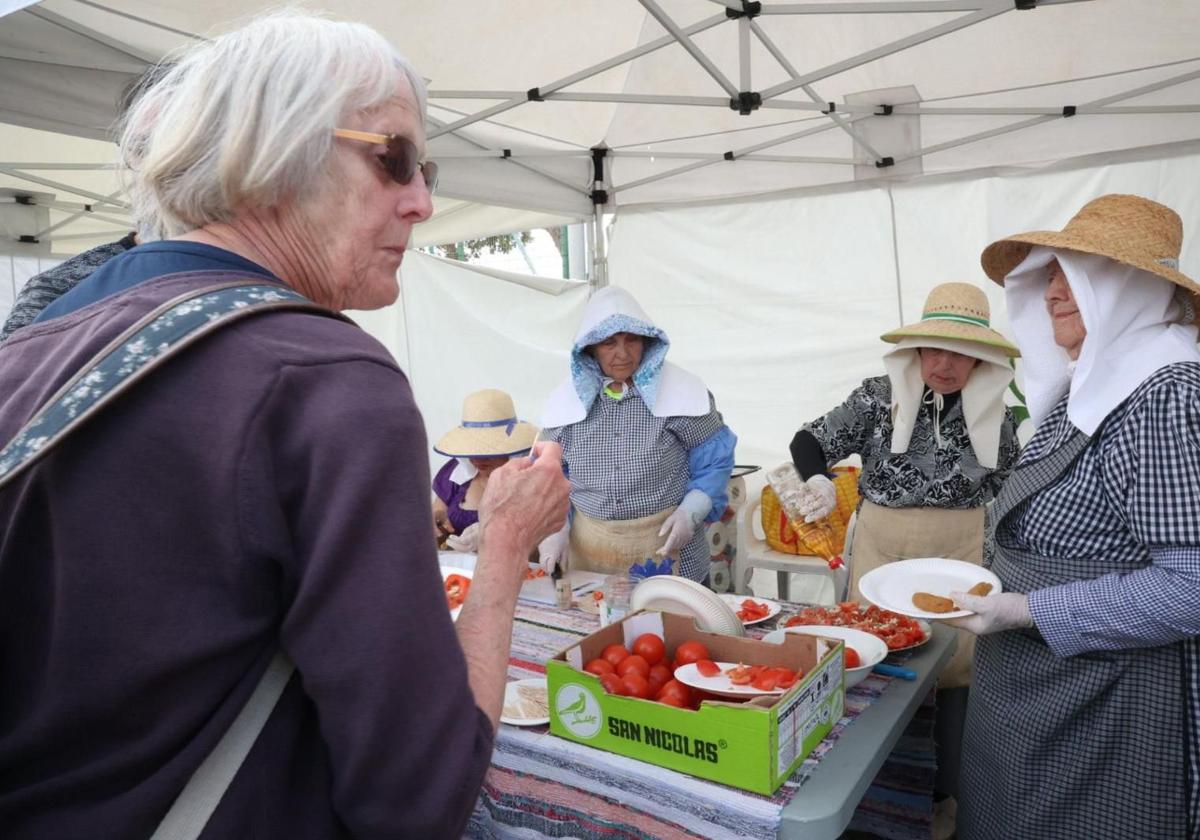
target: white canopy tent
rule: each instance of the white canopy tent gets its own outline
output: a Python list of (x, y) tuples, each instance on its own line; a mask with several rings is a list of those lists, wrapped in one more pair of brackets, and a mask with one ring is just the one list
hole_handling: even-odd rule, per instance
[[(741, 460), (779, 458), (796, 423), (830, 407), (862, 376), (879, 372), (877, 334), (915, 316), (930, 285), (950, 279), (980, 280), (977, 252), (992, 237), (1041, 225), (1060, 226), (1085, 199), (1116, 188), (1170, 202), (1192, 223), (1200, 217), (1190, 192), (1200, 149), (1200, 24), (1194, 0), (816, 0), (803, 2), (720, 0), (471, 0), (413, 5), (327, 0), (309, 5), (371, 24), (388, 36), (430, 80), (430, 154), (443, 165), (437, 216), (416, 231), (419, 245), (616, 213), (609, 281), (631, 288), (674, 337), (674, 359), (704, 376), (742, 439)], [(195, 37), (226, 30), (267, 4), (251, 0), (46, 0), (38, 4), (1, 3), (0, 68), (0, 188), (36, 193), (40, 220), (27, 208), (7, 224), (7, 253), (64, 253), (113, 237), (126, 225), (106, 134), (119, 91), (147, 64)], [(566, 283), (553, 294), (489, 276), (470, 275), (487, 294), (455, 294), (468, 269), (411, 254), (404, 276), (406, 308), (371, 315), (370, 326), (406, 362), (434, 434), (454, 420), (463, 392), (489, 385), (509, 388), (529, 416), (553, 384), (545, 353), (563, 359), (586, 289)]]

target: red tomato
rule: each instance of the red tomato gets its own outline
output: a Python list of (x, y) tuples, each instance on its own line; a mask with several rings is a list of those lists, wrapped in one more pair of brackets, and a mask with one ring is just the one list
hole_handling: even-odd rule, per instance
[(671, 693), (667, 695), (661, 695), (657, 698), (658, 702), (671, 706), (679, 708), (686, 708), (687, 704)]
[(633, 643), (632, 652), (642, 657), (652, 666), (662, 662), (665, 657), (665, 646), (663, 640), (655, 634), (647, 633), (638, 637)]
[(660, 663), (651, 667), (649, 675), (647, 679), (651, 686), (653, 693), (657, 695), (662, 686), (672, 679), (672, 675), (669, 669), (664, 665)]
[(615, 667), (624, 659), (629, 656), (629, 651), (622, 645), (614, 644), (606, 647), (600, 657), (606, 660)]
[(660, 690), (657, 696), (660, 701), (665, 697), (671, 696), (678, 700), (681, 705), (685, 705), (689, 703), (691, 699), (691, 693), (688, 687), (676, 680), (672, 679), (665, 684)]
[(855, 649), (846, 646), (844, 655), (845, 659), (845, 668), (849, 669), (861, 667), (861, 658), (859, 654)]
[(634, 654), (626, 657), (616, 666), (616, 673), (623, 677), (628, 674), (635, 672), (644, 678), (648, 677), (650, 670), (650, 665), (641, 655)]
[(630, 672), (621, 677), (621, 678), (626, 695), (646, 699), (650, 699), (652, 695), (649, 684), (645, 677), (635, 672)]
[(696, 669), (701, 676), (708, 677), (712, 677), (717, 676), (720, 672), (720, 667), (712, 661), (707, 659), (703, 659), (696, 662)]
[(700, 641), (688, 641), (678, 646), (675, 652), (675, 657), (676, 665), (680, 666), (693, 663), (703, 659), (711, 659), (710, 655), (706, 647)]
[(606, 674), (613, 674), (615, 671), (614, 666), (605, 659), (600, 658), (589, 661), (584, 667), (584, 671), (599, 676)]
[(623, 695), (626, 693), (622, 679), (614, 673), (608, 673), (600, 675), (600, 680), (606, 692), (610, 694)]

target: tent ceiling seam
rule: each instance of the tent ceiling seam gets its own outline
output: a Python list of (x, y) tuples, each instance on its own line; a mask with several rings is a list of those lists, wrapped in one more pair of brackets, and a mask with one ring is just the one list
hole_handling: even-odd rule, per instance
[(87, 40), (105, 47), (135, 60), (149, 64), (154, 64), (155, 60), (151, 57), (142, 53), (131, 46), (97, 32), (90, 28), (77, 23), (48, 10), (32, 6), (22, 10), (32, 17), (42, 20), (52, 25), (77, 35)]

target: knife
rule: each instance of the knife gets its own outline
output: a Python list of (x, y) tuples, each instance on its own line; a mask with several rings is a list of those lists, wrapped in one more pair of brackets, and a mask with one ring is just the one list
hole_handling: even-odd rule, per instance
[(874, 666), (873, 671), (880, 674), (912, 681), (917, 679), (917, 673), (913, 670), (890, 664), (881, 663)]

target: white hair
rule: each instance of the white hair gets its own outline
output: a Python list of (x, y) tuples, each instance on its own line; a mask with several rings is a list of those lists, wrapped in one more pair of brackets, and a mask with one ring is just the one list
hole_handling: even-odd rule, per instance
[(126, 179), (140, 235), (149, 240), (179, 235), (211, 223), (230, 220), (240, 209), (273, 207), (290, 200), (305, 201), (330, 183), (328, 165), (333, 148), (333, 133), (349, 116), (378, 107), (401, 93), (406, 78), (422, 117), (425, 112), (425, 86), (421, 77), (383, 36), (364, 24), (331, 21), (308, 13), (285, 11), (261, 16), (245, 26), (168, 58), (174, 65), (136, 101), (123, 121), (120, 144), (127, 171)]

